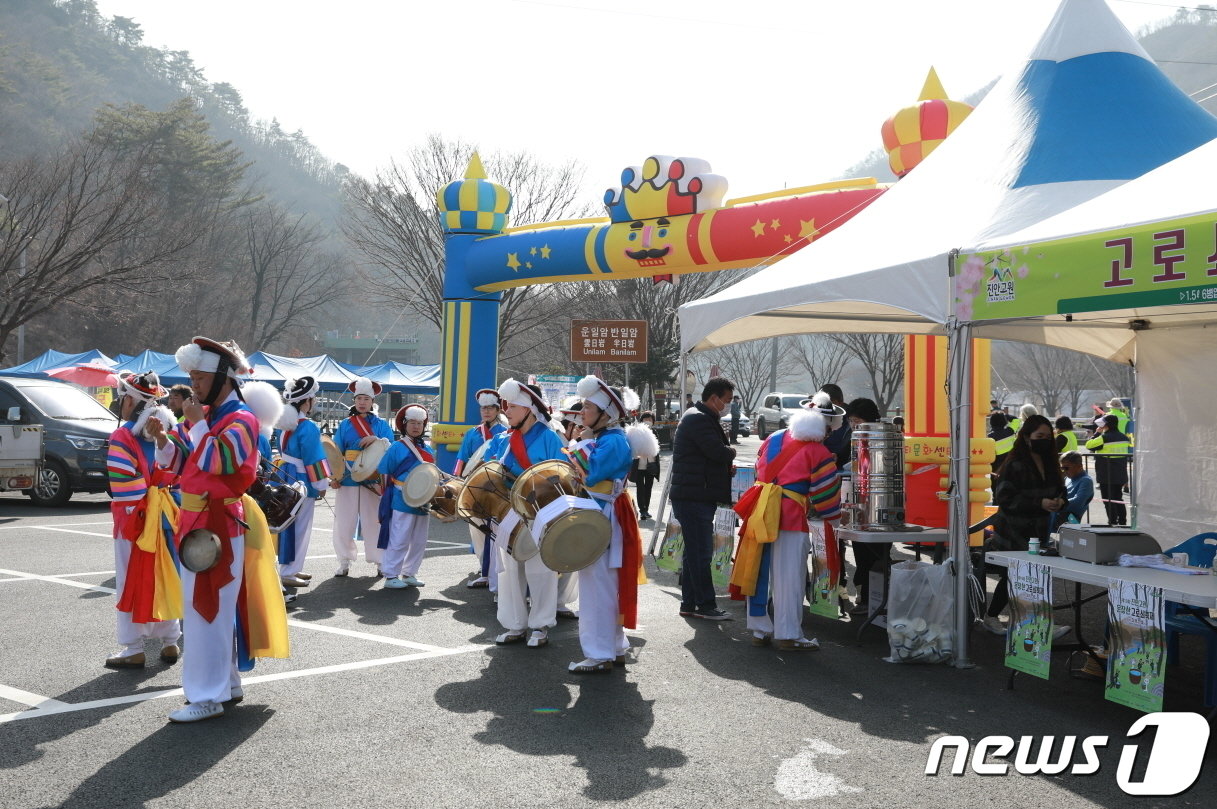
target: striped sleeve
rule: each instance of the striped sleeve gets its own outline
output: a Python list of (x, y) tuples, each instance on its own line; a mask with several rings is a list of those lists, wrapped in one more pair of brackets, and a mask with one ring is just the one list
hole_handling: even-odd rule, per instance
[(191, 455), (192, 447), (185, 422), (179, 422), (170, 430), (166, 432), (167, 443), (164, 449), (157, 449), (156, 459), (159, 465), (180, 475), (184, 467), (186, 459)]
[(210, 474), (221, 475), (235, 474), (251, 457), (256, 461), (257, 451), (257, 435), (256, 422), (251, 418), (247, 419), (239, 417), (232, 421), (216, 436), (209, 435), (204, 439), (201, 452), (198, 457), (198, 465), (201, 470)]
[(841, 505), (840, 496), (840, 480), (834, 456), (829, 455), (811, 470), (809, 495), (812, 508), (819, 519), (830, 520), (839, 518)]
[(326, 458), (321, 442), (321, 434), (315, 423), (308, 421), (304, 421), (299, 424), (296, 432), (297, 440), (301, 448), (301, 459), (305, 465), (305, 470), (310, 483), (315, 484), (331, 477), (332, 471)]
[(124, 437), (117, 433), (110, 438), (107, 456), (107, 468), (112, 499), (116, 501), (139, 501), (147, 494), (146, 482), (140, 473), (136, 454), (138, 447), (132, 447)]

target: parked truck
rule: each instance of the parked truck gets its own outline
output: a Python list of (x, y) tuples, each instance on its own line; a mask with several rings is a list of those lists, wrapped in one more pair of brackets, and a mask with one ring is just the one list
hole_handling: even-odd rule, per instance
[(0, 491), (19, 491), (31, 489), (39, 477), (44, 451), (44, 427), (40, 424), (21, 424), (19, 407), (12, 407), (5, 414), (4, 423), (0, 423)]

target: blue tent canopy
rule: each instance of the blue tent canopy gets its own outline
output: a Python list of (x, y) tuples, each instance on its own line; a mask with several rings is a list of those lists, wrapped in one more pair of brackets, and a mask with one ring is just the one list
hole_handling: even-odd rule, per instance
[(78, 353), (66, 353), (50, 349), (43, 354), (20, 365), (0, 370), (0, 374), (24, 377), (47, 378), (47, 371), (59, 368), (99, 361), (104, 364), (113, 365), (115, 360), (97, 350)]
[(414, 366), (390, 361), (380, 365), (368, 366), (347, 366), (356, 375), (366, 377), (380, 384), (387, 390), (397, 390), (407, 393), (438, 394), (441, 374), (439, 365)]

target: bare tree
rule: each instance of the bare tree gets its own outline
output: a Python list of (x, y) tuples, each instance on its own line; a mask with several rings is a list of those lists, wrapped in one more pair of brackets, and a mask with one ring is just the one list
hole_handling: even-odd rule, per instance
[(875, 334), (845, 333), (830, 337), (860, 363), (868, 376), (875, 401), (881, 414), (887, 412), (903, 382), (904, 358), (904, 336), (900, 334)]
[(1001, 375), (1008, 385), (1027, 394), (1042, 405), (1042, 412), (1050, 417), (1060, 413), (1078, 414), (1083, 391), (1099, 388), (1102, 384), (1093, 359), (1084, 354), (1066, 349), (1044, 345), (1005, 342), (995, 345), (994, 364), (1001, 366)]
[(14, 329), (64, 302), (82, 302), (107, 285), (120, 284), (128, 295), (143, 292), (198, 238), (198, 232), (179, 219), (161, 216), (165, 200), (146, 172), (147, 152), (142, 149), (124, 149), (120, 154), (97, 139), (81, 138), (54, 156), (0, 165), (0, 190), (6, 196), (0, 229), (0, 350)]
[[(740, 398), (745, 413), (750, 413), (754, 411), (769, 388), (772, 348), (771, 339), (763, 339), (728, 345), (692, 355), (690, 365), (699, 379), (708, 378), (710, 366), (717, 365), (721, 374), (731, 380), (735, 385), (736, 396)], [(778, 384), (789, 377), (779, 371)]]
[(815, 388), (830, 382), (837, 382), (852, 359), (851, 353), (841, 350), (841, 344), (828, 335), (816, 334), (807, 334), (782, 339), (779, 348), (780, 355), (785, 359), (794, 359), (797, 363), (810, 377)]

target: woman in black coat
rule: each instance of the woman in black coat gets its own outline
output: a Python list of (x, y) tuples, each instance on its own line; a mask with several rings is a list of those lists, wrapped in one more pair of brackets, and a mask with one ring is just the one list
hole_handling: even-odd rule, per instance
[[(1046, 541), (1050, 531), (1050, 518), (1066, 504), (1066, 491), (1057, 453), (1052, 423), (1043, 415), (1033, 415), (1024, 420), (1016, 436), (1014, 447), (1008, 454), (1000, 470), (993, 496), (998, 512), (993, 523), (993, 534), (986, 543), (987, 549), (1002, 551), (1026, 551), (1031, 537)], [(1008, 602), (1008, 568), (1002, 567), (998, 584), (989, 605), (984, 623), (985, 627), (996, 634), (1005, 634), (1006, 628), (997, 618)], [(1057, 634), (1063, 634), (1060, 630), (1068, 628), (1058, 627)]]

